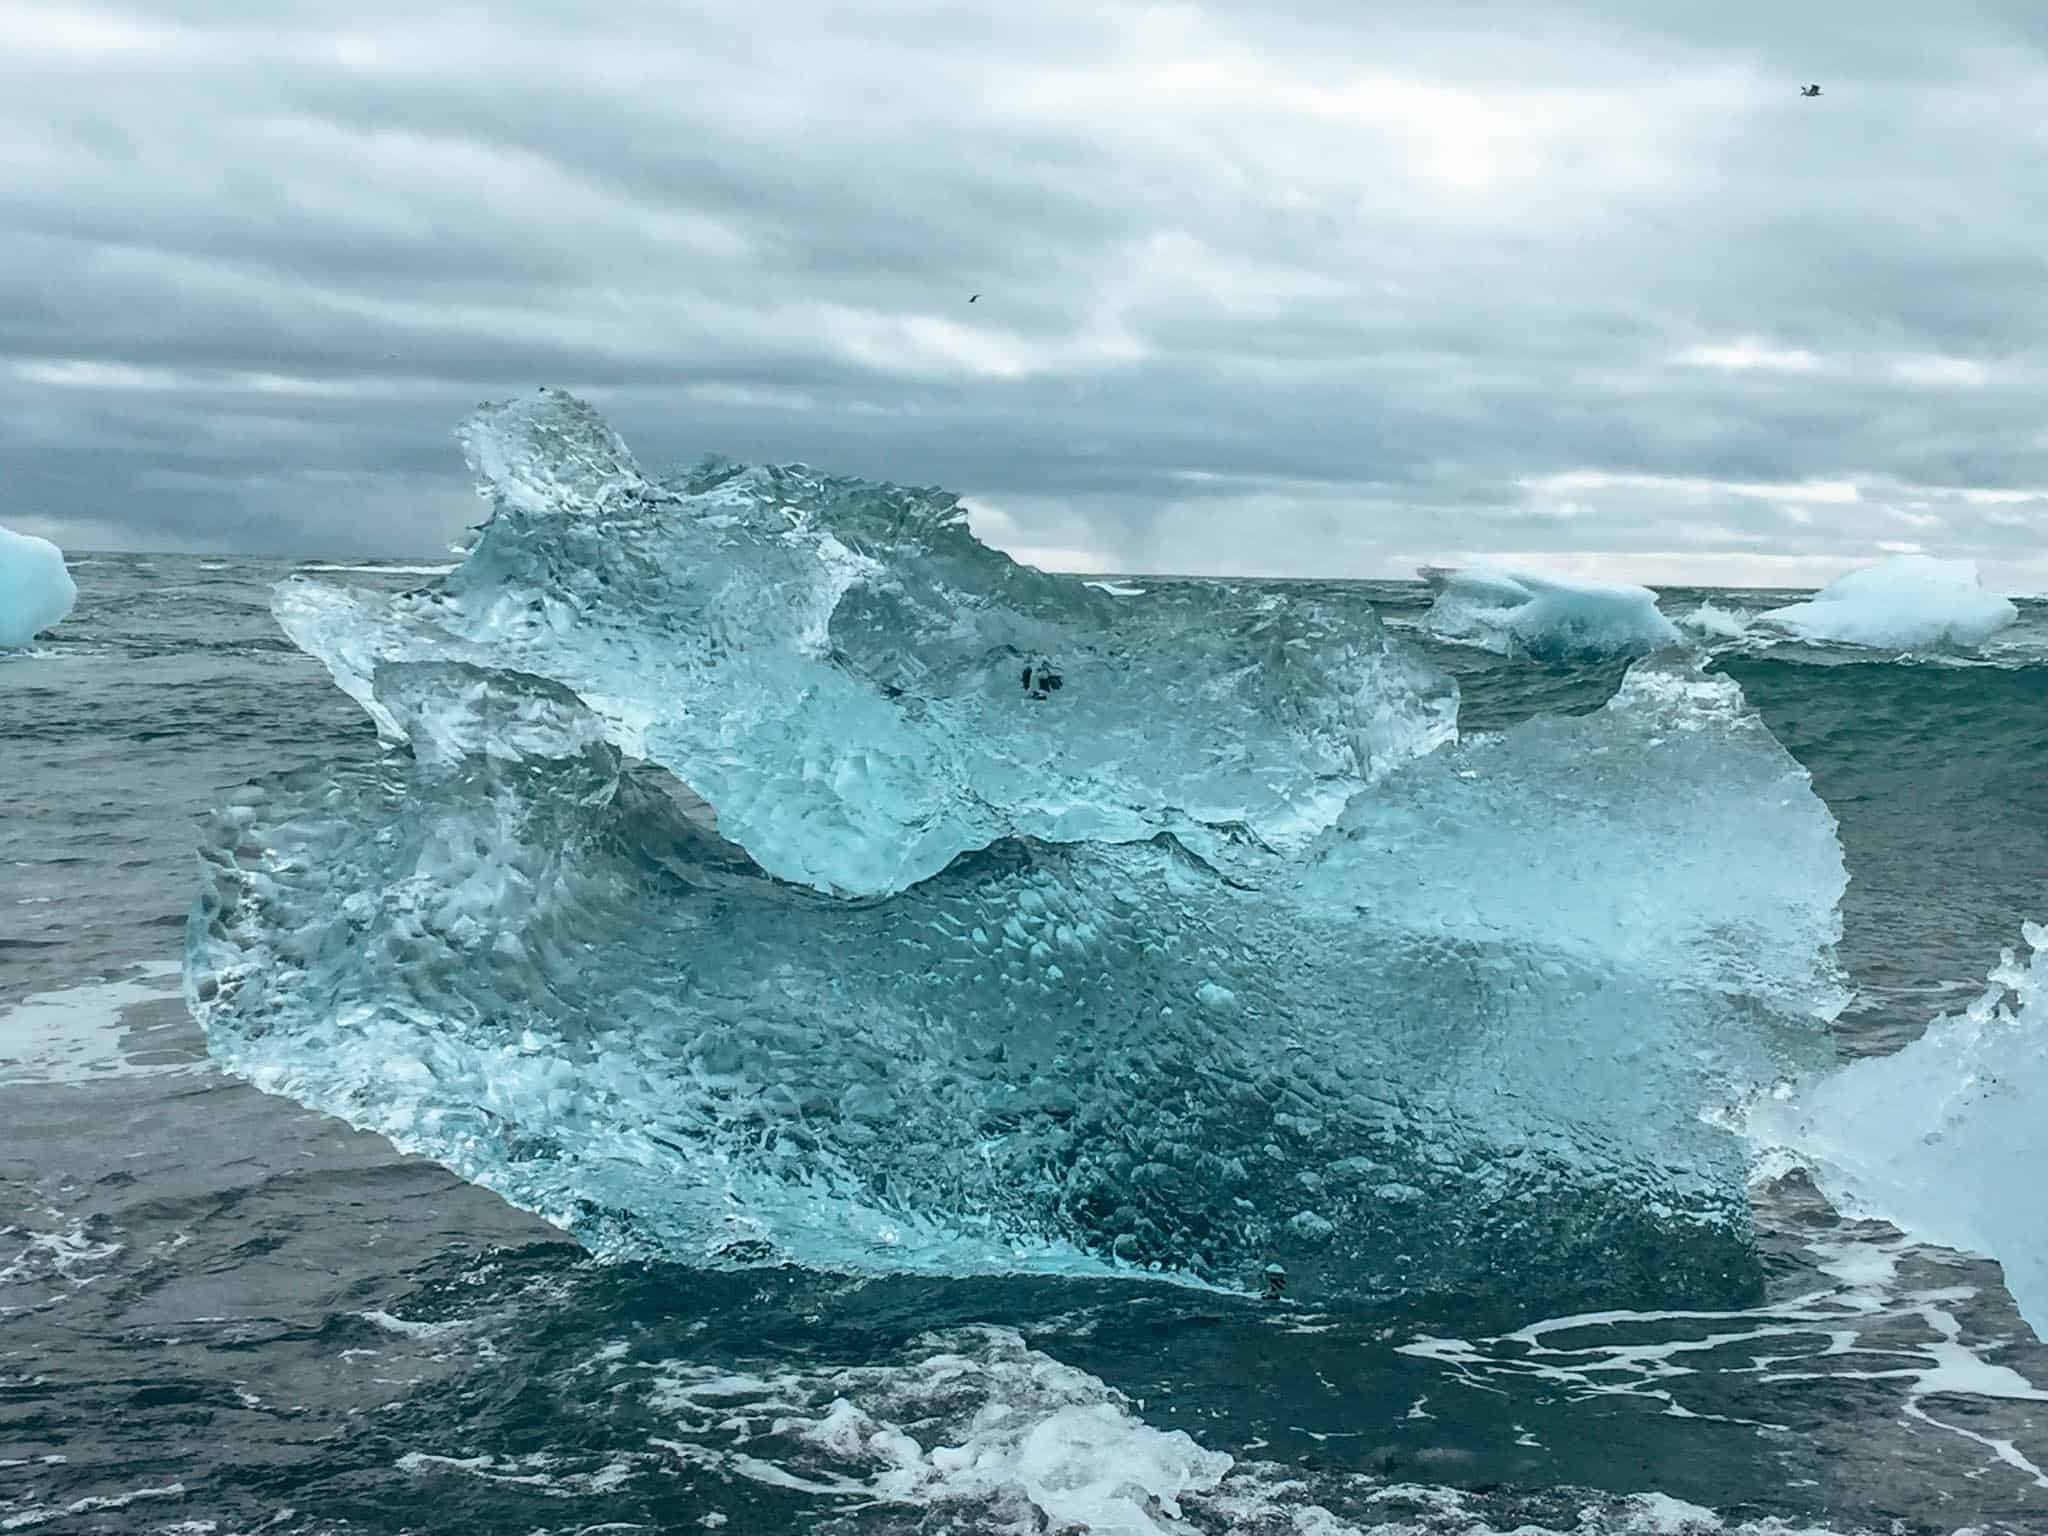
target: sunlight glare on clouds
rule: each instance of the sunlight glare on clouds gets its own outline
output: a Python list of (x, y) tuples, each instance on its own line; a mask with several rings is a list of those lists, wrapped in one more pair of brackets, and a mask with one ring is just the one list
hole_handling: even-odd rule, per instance
[(1810, 373), (1822, 370), (1825, 365), (1820, 357), (1805, 349), (1773, 347), (1752, 338), (1735, 342), (1691, 347), (1679, 354), (1677, 361), (1688, 366), (1726, 370), (1731, 372), (1752, 371), (1795, 373)]
[(0, 0), (0, 36), (5, 36), (7, 48), (25, 55), (69, 55), (89, 58), (155, 52), (191, 46), (192, 36), (179, 28), (151, 23), (120, 11), (45, 3), (41, 0)]
[(1895, 376), (1908, 383), (1941, 386), (1980, 388), (1989, 381), (1990, 371), (1984, 364), (1967, 358), (1926, 357), (1900, 360), (1891, 367)]

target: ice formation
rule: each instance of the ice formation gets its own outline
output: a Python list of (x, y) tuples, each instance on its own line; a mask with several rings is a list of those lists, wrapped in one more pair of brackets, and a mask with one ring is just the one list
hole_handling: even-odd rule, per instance
[(1681, 615), (1676, 622), (1681, 628), (1705, 639), (1733, 639), (1741, 637), (1748, 629), (1749, 616), (1741, 612), (1721, 608), (1709, 601), (1702, 601), (1692, 613)]
[(278, 608), (404, 750), (251, 789), (220, 815), (188, 941), (188, 994), (220, 1060), (260, 1084), (384, 1133), (615, 1251), (941, 1273), (1141, 1267), (1239, 1285), (1273, 1261), (1320, 1290), (1449, 1285), (1617, 1294), (1643, 1284), (1714, 1296), (1749, 1283), (1741, 1144), (1700, 1119), (1701, 1104), (1825, 1061), (1842, 865), (1831, 816), (1728, 679), (1641, 662), (1604, 709), (1451, 745), (1452, 684), (1394, 647), (1362, 608), (1173, 587), (1127, 602), (1013, 565), (973, 543), (943, 497), (783, 470), (701, 470), (674, 488), (645, 480), (597, 419), (558, 396), (485, 414), (470, 447), (498, 507), (468, 563), (439, 586), (390, 603), (287, 583)]
[(816, 474), (813, 470), (706, 463), (671, 487), (643, 477), (623, 443), (586, 405), (554, 392), (483, 410), (464, 434), (470, 458), (496, 511), (464, 566), (425, 592), (387, 599), (302, 581), (287, 585), (275, 603), (280, 623), (391, 731), (371, 684), (377, 665), (391, 660), (461, 660), (548, 677), (574, 690), (627, 753), (662, 763), (717, 807), (721, 828), (775, 876), (851, 896), (900, 890), (1002, 837), (1131, 840), (1169, 831), (1211, 848), (1229, 827), (1271, 844), (1299, 845), (1329, 823), (1355, 789), (1455, 732), (1456, 691), (1445, 678), (1393, 648), (1363, 596), (1289, 604), (1219, 586), (1126, 600), (1014, 563), (974, 539), (954, 496)]
[(0, 528), (0, 649), (27, 647), (38, 633), (61, 622), (73, 608), (77, 591), (58, 546), (46, 540)]
[(1679, 633), (1658, 609), (1655, 594), (1639, 586), (1568, 581), (1522, 572), (1475, 566), (1455, 569), (1424, 567), (1419, 573), (1437, 593), (1424, 626), (1440, 638), (1471, 644), (1505, 654), (1554, 659), (1640, 654), (1681, 641)]
[(1902, 651), (1926, 651), (1978, 646), (2017, 620), (2018, 610), (2008, 599), (1983, 591), (1974, 561), (1902, 556), (1846, 574), (1805, 601), (1761, 613), (1755, 623), (1802, 639)]
[(1998, 1258), (2009, 1289), (2035, 1334), (2048, 1339), (2048, 1215), (2031, 1182), (2048, 1163), (2048, 928), (2029, 922), (2023, 932), (2031, 953), (2023, 964), (2007, 949), (1981, 996), (1960, 1014), (1935, 1020), (1922, 1037), (1894, 1054), (1852, 1062), (1798, 1090), (1762, 1100), (1749, 1113), (1749, 1131), (1767, 1150), (1802, 1164), (1840, 1210), (1889, 1222), (1922, 1240)]

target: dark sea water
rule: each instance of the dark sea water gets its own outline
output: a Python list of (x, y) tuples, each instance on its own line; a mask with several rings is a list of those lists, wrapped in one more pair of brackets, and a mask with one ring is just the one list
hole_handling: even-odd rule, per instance
[[(1454, 1296), (1325, 1307), (1119, 1279), (855, 1280), (791, 1268), (732, 1272), (593, 1260), (555, 1230), (442, 1169), (215, 1071), (177, 983), (199, 818), (249, 780), (379, 752), (369, 720), (272, 622), (269, 591), (288, 563), (105, 555), (77, 560), (78, 610), (31, 654), (0, 657), (0, 1531), (1254, 1531), (1681, 1531), (1689, 1529), (2048, 1532), (2048, 1353), (2019, 1318), (1995, 1264), (1839, 1218), (1797, 1175), (1756, 1190), (1767, 1294), (1739, 1312), (1675, 1312), (1644, 1296), (1632, 1309), (1577, 1318)], [(1754, 651), (1721, 659), (1837, 817), (1850, 871), (1841, 959), (1857, 990), (1835, 1033), (1843, 1057), (1890, 1052), (1971, 997), (2024, 918), (2048, 919), (2048, 650), (2048, 613), (2035, 604), (1990, 665)], [(1601, 705), (1624, 668), (1512, 662), (1409, 635), (1460, 681), (1464, 733)], [(1412, 627), (1428, 594), (1404, 583), (1372, 589), (1383, 618)], [(392, 592), (423, 579), (415, 570), (355, 570), (334, 579)], [(1680, 592), (1665, 610), (1744, 603), (1745, 594)]]

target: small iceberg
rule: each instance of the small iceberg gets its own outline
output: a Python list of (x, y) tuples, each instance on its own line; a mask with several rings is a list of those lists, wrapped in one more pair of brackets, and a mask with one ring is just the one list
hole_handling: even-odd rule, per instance
[(2018, 610), (2008, 599), (1982, 590), (1975, 561), (1903, 556), (1851, 572), (1822, 589), (1810, 599), (1760, 614), (1755, 623), (1800, 639), (1902, 651), (1974, 648), (2017, 620)]
[(71, 611), (76, 601), (76, 587), (58, 547), (46, 539), (12, 532), (0, 526), (0, 649), (26, 648), (37, 633), (60, 623)]
[(2038, 1336), (2048, 1340), (2048, 1210), (2038, 1198), (2038, 1176), (2048, 1150), (2048, 928), (2029, 922), (2022, 927), (2029, 954), (2024, 961), (2006, 948), (1982, 995), (1957, 1015), (1937, 1018), (1920, 1038), (1891, 1055), (1854, 1061), (1802, 1088), (1789, 1088), (1750, 1109), (1746, 1124), (1768, 1171), (1791, 1162), (1803, 1167), (1843, 1214), (1886, 1220), (1919, 1240), (1988, 1255), (1998, 1260), (2019, 1310)]
[(1422, 567), (1418, 574), (1437, 594), (1422, 627), (1440, 639), (1478, 646), (1498, 653), (1549, 660), (1642, 654), (1681, 641), (1679, 632), (1657, 607), (1655, 594), (1645, 587), (1623, 584), (1579, 582), (1483, 566), (1459, 568)]
[(1681, 628), (1707, 640), (1740, 638), (1746, 631), (1750, 622), (1749, 617), (1741, 612), (1719, 607), (1704, 599), (1693, 612), (1679, 616), (1676, 622)]

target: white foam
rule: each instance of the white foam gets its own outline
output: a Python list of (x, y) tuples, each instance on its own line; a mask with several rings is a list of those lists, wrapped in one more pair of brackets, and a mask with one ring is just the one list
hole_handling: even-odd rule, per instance
[(1983, 590), (1973, 560), (1939, 560), (1913, 554), (1850, 572), (1806, 600), (1759, 614), (1755, 623), (1803, 639), (1901, 651), (1937, 650), (1980, 646), (1993, 634), (2015, 623), (2019, 612), (2012, 602)]
[(66, 1506), (66, 1514), (76, 1515), (105, 1510), (124, 1509), (139, 1501), (181, 1497), (188, 1491), (180, 1481), (165, 1485), (138, 1489), (124, 1495), (84, 1497)]
[[(656, 1405), (683, 1416), (685, 1432), (700, 1434), (716, 1425), (734, 1425), (742, 1444), (759, 1435), (809, 1447), (823, 1465), (798, 1465), (736, 1445), (718, 1459), (728, 1471), (786, 1490), (933, 1506), (979, 1506), (1004, 1529), (1070, 1529), (1144, 1536), (1180, 1531), (1181, 1499), (1217, 1488), (1234, 1463), (1229, 1454), (1204, 1449), (1184, 1432), (1156, 1430), (1134, 1414), (1125, 1399), (1094, 1377), (1026, 1347), (1019, 1334), (992, 1328), (929, 1337), (928, 1355), (911, 1365), (755, 1377), (671, 1365), (657, 1389)], [(669, 1447), (695, 1463), (706, 1453), (677, 1440)]]
[(652, 1459), (647, 1455), (613, 1456), (590, 1470), (567, 1468), (564, 1458), (548, 1452), (535, 1452), (512, 1458), (482, 1454), (470, 1457), (455, 1457), (415, 1451), (402, 1454), (395, 1463), (398, 1470), (416, 1476), (438, 1472), (461, 1473), (489, 1483), (525, 1488), (551, 1498), (585, 1498), (612, 1494), (628, 1484)]
[(13, 1241), (20, 1244), (11, 1260), (0, 1266), (0, 1284), (24, 1284), (59, 1279), (73, 1286), (90, 1284), (98, 1276), (83, 1272), (110, 1260), (123, 1251), (125, 1244), (89, 1236), (84, 1221), (74, 1220), (62, 1229), (39, 1229), (17, 1225), (0, 1228), (0, 1242)]
[(1109, 580), (1089, 580), (1084, 585), (1116, 597), (1132, 597), (1145, 595), (1146, 589), (1128, 584)]
[(143, 1063), (123, 1052), (121, 1012), (134, 1005), (177, 995), (171, 981), (182, 969), (175, 961), (144, 965), (136, 979), (92, 984), (29, 997), (14, 1006), (0, 1009), (0, 1087), (24, 1084), (81, 1084), (110, 1078), (192, 1070), (193, 1062)]
[(0, 528), (0, 649), (26, 648), (37, 633), (55, 626), (67, 617), (76, 602), (76, 587), (58, 547), (47, 540)]
[(407, 1320), (382, 1310), (371, 1310), (355, 1314), (386, 1332), (419, 1339), (431, 1340), (463, 1329), (469, 1325), (460, 1320), (429, 1322)]
[(1691, 1536), (1695, 1533), (1720, 1532), (1724, 1522), (1712, 1511), (1665, 1494), (1653, 1493), (1631, 1495), (1630, 1503), (1638, 1519), (1638, 1530), (1658, 1536)]
[(901, 1507), (921, 1529), (1154, 1536), (1260, 1531), (1307, 1536), (1362, 1536), (1366, 1531), (1432, 1536), (1799, 1536), (1800, 1528), (1777, 1519), (1734, 1523), (1703, 1507), (1653, 1490), (1617, 1497), (1587, 1492), (1575, 1523), (1559, 1528), (1499, 1513), (1500, 1498), (1436, 1486), (1382, 1482), (1364, 1473), (1297, 1468), (1238, 1457), (1145, 1422), (1142, 1406), (1087, 1373), (1032, 1348), (1008, 1329), (979, 1328), (926, 1336), (906, 1363), (753, 1372), (665, 1360), (651, 1369), (650, 1407), (673, 1417), (674, 1433), (649, 1440), (695, 1485), (707, 1488), (736, 1480), (820, 1500), (830, 1510)]
[[(1839, 1283), (1833, 1288), (1742, 1311), (1599, 1312), (1542, 1320), (1508, 1334), (1473, 1340), (1427, 1336), (1398, 1347), (1398, 1352), (1440, 1364), (1456, 1381), (1483, 1389), (1490, 1378), (1539, 1380), (1574, 1398), (1621, 1396), (1657, 1400), (1671, 1417), (1709, 1419), (1791, 1434), (1793, 1427), (1762, 1417), (1737, 1417), (1688, 1406), (1680, 1396), (1717, 1378), (1712, 1356), (1729, 1349), (1743, 1356), (1759, 1385), (1855, 1380), (1895, 1382), (1905, 1392), (1904, 1415), (1982, 1445), (1996, 1460), (2048, 1489), (2048, 1475), (2009, 1442), (1953, 1422), (1927, 1405), (1931, 1398), (1957, 1396), (2016, 1402), (2048, 1402), (2048, 1394), (2009, 1367), (1983, 1359), (1962, 1342), (1956, 1309), (1977, 1295), (1970, 1287), (1898, 1290), (1898, 1260), (1914, 1246), (1909, 1238), (1882, 1241), (1828, 1240), (1811, 1245), (1820, 1270)], [(1672, 1337), (1672, 1323), (1689, 1325), (1681, 1337)], [(1761, 1397), (1758, 1412), (1768, 1414), (1768, 1397)]]

